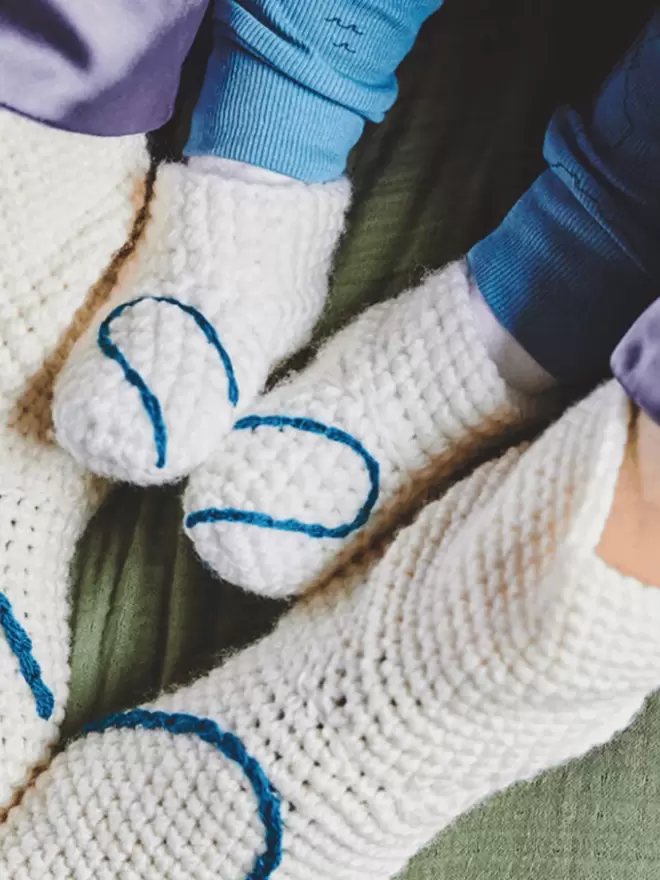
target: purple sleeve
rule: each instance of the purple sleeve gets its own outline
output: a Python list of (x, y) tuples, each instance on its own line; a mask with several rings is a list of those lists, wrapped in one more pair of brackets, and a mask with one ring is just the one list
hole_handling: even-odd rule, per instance
[(616, 348), (611, 360), (612, 371), (631, 399), (655, 421), (660, 425), (660, 299), (658, 299), (641, 315)]
[(0, 5), (0, 105), (57, 127), (88, 134), (115, 136), (153, 130), (168, 120), (174, 106), (182, 65), (202, 20), (208, 0), (30, 0), (5, 0)]

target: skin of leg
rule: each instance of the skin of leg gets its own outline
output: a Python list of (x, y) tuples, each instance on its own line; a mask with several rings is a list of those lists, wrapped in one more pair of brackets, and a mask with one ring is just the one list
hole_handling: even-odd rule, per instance
[(660, 555), (658, 551), (658, 542), (660, 535), (660, 428), (644, 411), (636, 410), (634, 415), (624, 461), (620, 472), (612, 508), (598, 548), (599, 554), (604, 561), (624, 574), (634, 577), (648, 584), (660, 585)]

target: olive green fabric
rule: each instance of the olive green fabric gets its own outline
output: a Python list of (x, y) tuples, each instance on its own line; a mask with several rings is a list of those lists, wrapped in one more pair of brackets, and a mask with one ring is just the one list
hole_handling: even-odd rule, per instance
[[(351, 162), (356, 201), (338, 261), (332, 296), (320, 333), (329, 333), (364, 305), (397, 293), (432, 269), (461, 254), (494, 226), (542, 167), (541, 151), (544, 128), (553, 108), (562, 101), (583, 104), (650, 14), (653, 2), (629, 2), (619, 7), (596, 0), (452, 0), (429, 22), (401, 73), (401, 98), (383, 125), (368, 132)], [(79, 548), (74, 570), (72, 678), (65, 735), (73, 736), (85, 721), (134, 704), (164, 687), (187, 680), (221, 661), (222, 656), (266, 632), (284, 606), (255, 599), (216, 580), (200, 566), (181, 530), (179, 489), (140, 491), (120, 487), (94, 521)], [(412, 863), (405, 880), (658, 880), (660, 876), (660, 703), (654, 702), (633, 729), (601, 753), (503, 795), (462, 820)]]

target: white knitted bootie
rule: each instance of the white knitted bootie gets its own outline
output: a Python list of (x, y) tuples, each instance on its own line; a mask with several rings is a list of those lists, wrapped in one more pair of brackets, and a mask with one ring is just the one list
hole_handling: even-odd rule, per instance
[(619, 388), (609, 385), (575, 409), (527, 451), (515, 450), (477, 470), (401, 532), (379, 562), (363, 562), (324, 589), (302, 600), (272, 634), (199, 681), (146, 707), (108, 718), (58, 756), (0, 828), (0, 875), (7, 880), (184, 880), (387, 880), (439, 831), (459, 815), (494, 792), (588, 751), (627, 725), (660, 680), (660, 589), (648, 588), (609, 569), (594, 553), (610, 507), (627, 436), (628, 406)]
[(68, 687), (68, 569), (77, 538), (100, 498), (100, 488), (82, 474), (68, 455), (52, 444), (50, 414), (52, 380), (65, 357), (71, 338), (104, 291), (94, 286), (128, 238), (139, 207), (149, 162), (144, 138), (103, 139), (58, 132), (4, 111), (0, 112), (0, 813), (29, 778), (31, 767), (46, 758), (63, 719)]
[(469, 285), (464, 264), (458, 262), (429, 277), (424, 284), (392, 301), (372, 307), (326, 345), (310, 368), (262, 398), (219, 447), (215, 456), (192, 476), (185, 499), (186, 526), (200, 556), (223, 578), (250, 590), (278, 597), (301, 591), (345, 559), (346, 553), (395, 514), (431, 467), (449, 472), (493, 441), (501, 441), (507, 430), (525, 423), (541, 410), (536, 403), (509, 388), (499, 375), (478, 335), (469, 300)]
[(246, 177), (239, 164), (216, 162), (218, 170), (174, 164), (161, 167), (156, 181), (145, 238), (119, 284), (112, 303), (86, 337), (75, 348), (55, 391), (54, 418), (58, 440), (79, 462), (96, 473), (142, 485), (178, 480), (206, 459), (261, 390), (272, 367), (307, 341), (325, 301), (332, 256), (342, 230), (350, 195), (347, 181), (310, 185), (265, 172)]

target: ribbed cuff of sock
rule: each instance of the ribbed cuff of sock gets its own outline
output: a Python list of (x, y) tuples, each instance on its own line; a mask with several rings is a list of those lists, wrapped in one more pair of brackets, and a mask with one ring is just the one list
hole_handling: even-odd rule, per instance
[(498, 321), (522, 346), (533, 359), (561, 384), (576, 385), (597, 381), (608, 374), (611, 353), (624, 334), (651, 301), (656, 293), (648, 277), (576, 198), (566, 185), (551, 171), (546, 171), (530, 188), (493, 233), (474, 247), (468, 255), (469, 266), (480, 293)]
[(248, 163), (310, 183), (332, 181), (344, 173), (349, 152), (359, 139), (364, 127), (364, 119), (357, 114), (301, 85), (239, 47), (226, 41), (219, 41), (210, 59), (204, 86), (193, 117), (189, 139), (184, 151), (187, 156), (215, 156)]

